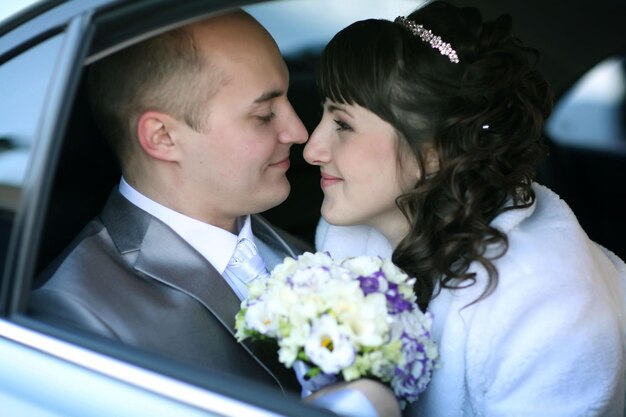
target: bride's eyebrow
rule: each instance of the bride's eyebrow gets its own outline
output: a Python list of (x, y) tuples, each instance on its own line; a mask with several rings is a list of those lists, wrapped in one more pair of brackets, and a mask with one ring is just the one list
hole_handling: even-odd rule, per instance
[(347, 111), (347, 109), (341, 106), (334, 104), (329, 104), (327, 108), (327, 111), (332, 112), (338, 111), (342, 112), (346, 114), (350, 117), (353, 118), (352, 114), (351, 113)]

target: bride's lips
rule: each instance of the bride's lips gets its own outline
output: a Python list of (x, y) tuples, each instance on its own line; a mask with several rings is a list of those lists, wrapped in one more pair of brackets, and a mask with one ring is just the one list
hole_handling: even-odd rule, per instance
[(325, 173), (321, 173), (321, 176), (320, 185), (322, 189), (343, 181), (341, 178), (330, 175)]

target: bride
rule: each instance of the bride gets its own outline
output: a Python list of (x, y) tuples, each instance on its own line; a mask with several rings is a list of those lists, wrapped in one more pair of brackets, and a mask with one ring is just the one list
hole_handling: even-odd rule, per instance
[(440, 346), (441, 364), (428, 388), (405, 414), (419, 416), (623, 416), (626, 363), (624, 351), (624, 289), (626, 266), (614, 254), (589, 240), (569, 208), (555, 193), (535, 182), (535, 168), (547, 154), (541, 139), (543, 124), (552, 107), (552, 91), (534, 66), (538, 57), (512, 34), (508, 15), (485, 23), (478, 10), (436, 1), (394, 21), (367, 20), (354, 23), (337, 34), (323, 52), (318, 84), (325, 99), (323, 116), (305, 148), (305, 160), (320, 167), (324, 198), (316, 248), (338, 256), (374, 253), (389, 257), (417, 280), (414, 289), (421, 307), (434, 313), (433, 336)]

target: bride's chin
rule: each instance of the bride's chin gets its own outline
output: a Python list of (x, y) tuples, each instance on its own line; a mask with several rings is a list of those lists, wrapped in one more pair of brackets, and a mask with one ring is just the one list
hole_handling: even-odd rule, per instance
[(337, 204), (332, 204), (330, 201), (326, 200), (322, 203), (321, 210), (321, 214), (325, 221), (332, 225), (339, 226), (350, 226), (360, 224), (355, 216), (353, 212), (347, 210), (347, 207), (342, 207)]
[(322, 218), (328, 223), (332, 225), (338, 225), (340, 224), (336, 224), (337, 220), (333, 215), (332, 211), (324, 210), (324, 208), (322, 205), (321, 214)]
[(345, 218), (345, 216), (341, 216), (331, 212), (330, 213), (326, 213), (322, 212), (322, 216), (326, 222), (332, 225), (337, 226), (350, 226), (358, 224), (354, 222), (349, 219)]

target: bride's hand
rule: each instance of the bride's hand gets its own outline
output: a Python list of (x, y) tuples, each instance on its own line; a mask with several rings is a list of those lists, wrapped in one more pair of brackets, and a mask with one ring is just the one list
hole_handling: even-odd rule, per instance
[(306, 402), (328, 409), (342, 416), (367, 417), (401, 417), (399, 405), (392, 391), (385, 385), (376, 381), (368, 379), (359, 379), (354, 381), (337, 383), (325, 387), (317, 391), (305, 398)]

